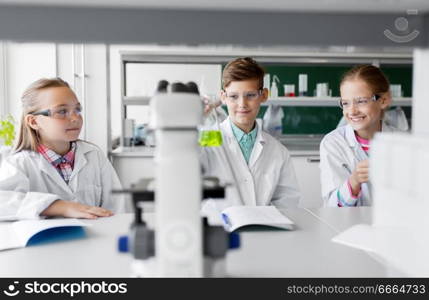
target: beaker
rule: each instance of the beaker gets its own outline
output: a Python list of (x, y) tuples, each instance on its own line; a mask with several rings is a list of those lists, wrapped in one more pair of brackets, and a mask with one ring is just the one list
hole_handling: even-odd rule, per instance
[(206, 106), (207, 113), (206, 113), (202, 124), (199, 129), (199, 145), (203, 147), (214, 147), (222, 145), (222, 134), (220, 130), (219, 122), (216, 109), (219, 104), (219, 101), (217, 101), (215, 96), (203, 96), (203, 100)]

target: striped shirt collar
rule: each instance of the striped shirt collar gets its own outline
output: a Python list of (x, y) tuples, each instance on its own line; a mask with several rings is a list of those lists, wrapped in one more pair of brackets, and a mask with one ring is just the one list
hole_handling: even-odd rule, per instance
[(72, 166), (73, 166), (75, 157), (76, 143), (72, 141), (71, 145), (71, 149), (66, 154), (62, 156), (58, 154), (41, 143), (38, 147), (38, 152), (50, 163), (55, 167), (57, 167), (61, 163), (68, 163)]
[(70, 151), (66, 153), (66, 154), (62, 156), (58, 154), (44, 145), (42, 144), (38, 146), (38, 151), (57, 171), (64, 181), (68, 184), (71, 178), (74, 166), (76, 143), (72, 141)]

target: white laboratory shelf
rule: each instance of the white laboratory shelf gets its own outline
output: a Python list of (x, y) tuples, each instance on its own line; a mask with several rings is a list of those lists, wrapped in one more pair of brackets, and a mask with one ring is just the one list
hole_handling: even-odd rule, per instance
[[(280, 97), (276, 98), (272, 98), (262, 105), (276, 104), (283, 106), (338, 106), (338, 102), (339, 98), (337, 97)], [(412, 106), (412, 97), (402, 97), (400, 98), (394, 98), (391, 106)]]
[(150, 157), (150, 158), (154, 156), (155, 147), (145, 146), (139, 146), (127, 147), (121, 146), (110, 152), (111, 157), (112, 156), (123, 157)]
[[(280, 97), (269, 99), (263, 106), (274, 104), (284, 106), (338, 106), (338, 97)], [(123, 105), (148, 105), (151, 97), (124, 97)], [(402, 97), (400, 98), (394, 98), (393, 101), (392, 106), (412, 106), (412, 97)]]
[(151, 98), (152, 97), (139, 97), (135, 96), (129, 97), (125, 96), (124, 98), (123, 96), (123, 104), (126, 105), (148, 105)]

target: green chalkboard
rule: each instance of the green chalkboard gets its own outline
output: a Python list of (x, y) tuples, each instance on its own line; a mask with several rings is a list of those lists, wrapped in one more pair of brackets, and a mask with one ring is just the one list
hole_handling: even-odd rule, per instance
[[(340, 108), (334, 107), (302, 107), (288, 106), (283, 108), (284, 113), (283, 124), (283, 134), (325, 134), (335, 129), (342, 115)], [(267, 108), (262, 106), (257, 118), (262, 118)]]

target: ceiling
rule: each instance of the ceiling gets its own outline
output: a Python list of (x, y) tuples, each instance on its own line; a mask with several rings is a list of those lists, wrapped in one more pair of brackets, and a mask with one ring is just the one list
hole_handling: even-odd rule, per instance
[(37, 6), (41, 5), (58, 6), (102, 7), (127, 8), (147, 8), (197, 10), (229, 10), (244, 11), (311, 12), (358, 13), (391, 13), (406, 14), (407, 10), (412, 10), (422, 14), (429, 13), (429, 0), (263, 0), (265, 1), (257, 0), (0, 0), (0, 5), (26, 5)]

